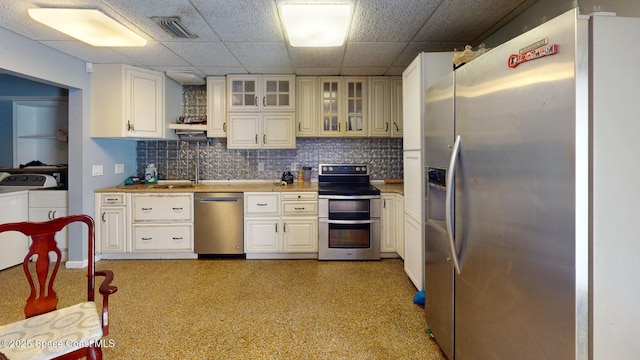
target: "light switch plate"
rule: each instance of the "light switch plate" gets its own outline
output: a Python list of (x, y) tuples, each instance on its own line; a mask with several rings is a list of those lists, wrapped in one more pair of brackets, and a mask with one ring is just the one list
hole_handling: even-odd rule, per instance
[(124, 164), (115, 164), (115, 174), (119, 174), (124, 173)]
[(101, 165), (93, 165), (92, 168), (92, 176), (102, 176), (103, 174), (103, 165), (99, 164)]

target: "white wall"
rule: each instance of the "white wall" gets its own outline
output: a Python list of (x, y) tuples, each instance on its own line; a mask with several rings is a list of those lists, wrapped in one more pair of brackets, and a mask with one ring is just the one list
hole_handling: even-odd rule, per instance
[[(38, 81), (69, 89), (69, 214), (85, 213), (94, 216), (93, 191), (97, 188), (120, 183), (135, 164), (135, 142), (113, 141), (104, 140), (99, 143), (89, 137), (90, 95), (90, 75), (85, 70), (86, 66), (85, 62), (23, 37), (0, 27), (0, 40), (3, 56), (0, 56), (0, 69)], [(87, 247), (82, 235), (82, 227), (75, 227), (69, 230), (69, 259), (72, 266), (81, 265), (87, 256)], [(92, 164), (104, 164), (104, 177), (91, 177), (91, 168)], [(114, 174), (114, 163), (125, 163), (125, 174)]]

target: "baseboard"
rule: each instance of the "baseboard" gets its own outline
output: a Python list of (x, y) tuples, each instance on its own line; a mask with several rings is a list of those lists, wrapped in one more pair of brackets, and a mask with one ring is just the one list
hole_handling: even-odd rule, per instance
[[(84, 259), (86, 260), (76, 261), (66, 261), (65, 263), (65, 267), (70, 269), (75, 268), (84, 268), (88, 267), (88, 259)], [(96, 262), (100, 261), (102, 257), (101, 254), (96, 254), (94, 260)]]

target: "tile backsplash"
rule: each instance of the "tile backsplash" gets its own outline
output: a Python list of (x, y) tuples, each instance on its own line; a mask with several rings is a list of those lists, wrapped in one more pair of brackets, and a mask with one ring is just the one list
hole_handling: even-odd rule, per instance
[[(403, 177), (402, 139), (392, 138), (297, 138), (297, 149), (271, 150), (252, 150), (227, 149), (225, 138), (210, 138), (205, 141), (194, 142), (157, 140), (138, 141), (136, 148), (137, 174), (143, 176), (147, 164), (157, 164), (159, 179), (176, 180), (195, 179), (197, 163), (200, 180), (279, 180), (283, 171), (290, 171), (292, 163), (312, 167), (312, 179), (318, 179), (318, 163), (371, 163), (371, 180), (381, 180), (388, 178), (399, 178)], [(183, 86), (183, 116), (201, 117), (206, 115), (206, 86)], [(264, 165), (264, 170), (259, 170), (259, 164)]]
[[(136, 146), (137, 158), (137, 173), (142, 176), (147, 165), (154, 164), (158, 167), (159, 179), (176, 180), (195, 179), (197, 163), (200, 180), (279, 180), (283, 171), (290, 171), (292, 163), (312, 167), (312, 179), (318, 179), (318, 163), (371, 163), (371, 180), (381, 180), (388, 178), (399, 178), (403, 176), (402, 139), (380, 138), (297, 138), (297, 149), (268, 150), (264, 149), (227, 149), (225, 138), (211, 138), (206, 141), (193, 142), (179, 141), (138, 141)], [(264, 170), (259, 170), (259, 164), (264, 165)]]

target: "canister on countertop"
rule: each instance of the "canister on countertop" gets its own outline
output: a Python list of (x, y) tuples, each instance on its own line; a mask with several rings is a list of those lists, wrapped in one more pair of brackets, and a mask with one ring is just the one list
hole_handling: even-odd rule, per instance
[(311, 174), (312, 168), (310, 167), (304, 167), (302, 168), (303, 176), (303, 181), (307, 183), (311, 181)]

